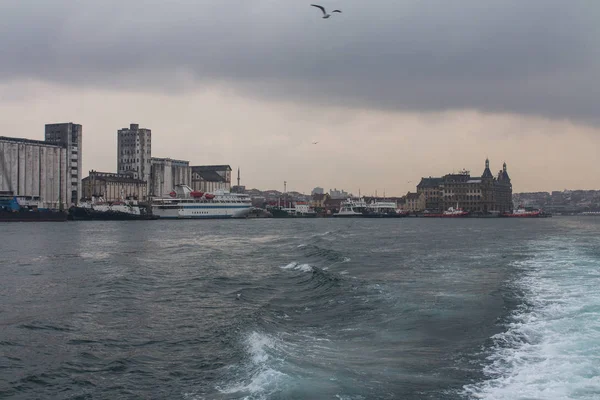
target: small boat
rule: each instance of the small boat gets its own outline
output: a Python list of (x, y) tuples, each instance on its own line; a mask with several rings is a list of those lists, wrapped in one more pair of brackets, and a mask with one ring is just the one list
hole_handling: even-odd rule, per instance
[(408, 216), (408, 213), (398, 210), (396, 202), (389, 202), (373, 201), (369, 203), (362, 213), (364, 217), (371, 218), (399, 218)]
[(502, 217), (513, 218), (542, 218), (551, 217), (551, 214), (543, 212), (542, 210), (536, 209), (528, 210), (524, 208), (520, 208), (510, 213), (505, 213), (501, 214)]
[(333, 217), (363, 217), (364, 215), (363, 213), (367, 207), (365, 200), (361, 198), (362, 199), (347, 199), (341, 203), (341, 207), (338, 213), (334, 214), (333, 213)]
[(469, 216), (469, 212), (465, 211), (460, 208), (456, 208), (450, 207), (449, 209), (441, 213), (430, 213), (426, 212), (421, 215), (424, 217), (449, 218), (458, 218), (465, 217)]

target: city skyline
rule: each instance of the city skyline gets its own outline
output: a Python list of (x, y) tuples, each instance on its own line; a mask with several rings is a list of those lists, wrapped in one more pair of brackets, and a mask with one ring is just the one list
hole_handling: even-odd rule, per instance
[[(600, 73), (600, 56), (588, 50), (599, 28), (592, 17), (599, 5), (573, 2), (567, 10), (557, 1), (495, 1), (482, 3), (469, 0), (450, 6), (412, 0), (401, 3), (344, 1), (344, 14), (327, 22), (314, 17), (314, 11), (304, 3), (275, 5), (252, 0), (236, 8), (217, 2), (143, 6), (135, 2), (125, 5), (110, 1), (82, 6), (61, 0), (49, 5), (40, 3), (34, 16), (25, 4), (14, 5), (0, 16), (4, 32), (0, 43), (7, 60), (0, 67), (0, 105), (6, 114), (0, 123), (3, 135), (41, 140), (45, 123), (74, 121), (85, 127), (83, 174), (90, 170), (116, 171), (116, 130), (135, 122), (154, 132), (152, 157), (169, 157), (199, 164), (227, 164), (241, 168), (243, 186), (279, 190), (287, 180), (289, 189), (309, 193), (314, 186), (343, 188), (349, 192), (406, 194), (422, 176), (438, 176), (464, 168), (476, 172), (488, 156), (495, 172), (507, 161), (515, 192), (600, 188), (596, 162), (600, 157), (600, 121), (597, 115), (598, 93), (593, 84)], [(231, 25), (215, 24), (210, 15), (226, 13)], [(165, 33), (160, 25), (174, 27)]]

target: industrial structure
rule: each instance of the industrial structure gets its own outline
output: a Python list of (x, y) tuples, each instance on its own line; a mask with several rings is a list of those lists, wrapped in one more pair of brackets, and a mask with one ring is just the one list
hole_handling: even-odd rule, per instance
[(192, 189), (197, 191), (208, 192), (212, 192), (220, 190), (226, 191), (230, 191), (231, 187), (231, 174), (232, 168), (228, 165), (210, 165), (206, 166), (192, 166)]
[(192, 187), (192, 167), (189, 166), (189, 161), (175, 160), (168, 158), (151, 158), (151, 175), (149, 191), (151, 196), (160, 197), (166, 196), (174, 189), (176, 185), (182, 184)]
[(129, 174), (125, 174), (102, 172), (91, 170), (88, 177), (82, 179), (83, 198), (87, 200), (92, 199), (92, 197), (102, 198), (106, 201), (110, 202), (128, 199), (144, 200), (147, 196), (147, 182), (139, 179), (134, 178)]
[(41, 141), (17, 138), (0, 137), (0, 193), (4, 196), (13, 196), (38, 201), (42, 208), (57, 209), (67, 209), (71, 195), (71, 187), (70, 169), (67, 164), (67, 149), (63, 146), (51, 144), (47, 142)]
[(66, 152), (65, 156), (67, 169), (66, 174), (68, 196), (66, 200), (69, 205), (76, 205), (82, 194), (81, 184), (82, 176), (82, 125), (70, 122), (68, 123), (45, 124), (45, 142), (66, 148)]

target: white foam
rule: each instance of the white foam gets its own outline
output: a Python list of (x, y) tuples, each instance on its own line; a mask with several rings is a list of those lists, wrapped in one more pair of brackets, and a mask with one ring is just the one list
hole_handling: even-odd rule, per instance
[(291, 269), (295, 268), (298, 264), (297, 262), (292, 262), (286, 265), (281, 267), (283, 269)]
[(273, 394), (279, 392), (284, 379), (288, 377), (286, 374), (277, 370), (275, 365), (278, 361), (274, 359), (269, 355), (269, 351), (275, 350), (277, 346), (277, 341), (271, 336), (257, 332), (251, 332), (245, 340), (245, 345), (251, 361), (247, 367), (249, 371), (249, 376), (245, 379), (222, 388), (216, 387), (222, 394), (238, 394), (243, 395), (245, 399), (267, 399)]
[(484, 370), (488, 380), (464, 387), (464, 394), (467, 398), (496, 400), (515, 399), (600, 399), (600, 290), (600, 261), (583, 252), (574, 241), (558, 240), (536, 243), (540, 251), (534, 259), (521, 263), (523, 277), (515, 282), (515, 289), (523, 291), (525, 305), (514, 313), (506, 331), (493, 337), (494, 344)]
[(288, 270), (295, 270), (305, 272), (311, 272), (313, 271), (313, 267), (308, 264), (300, 264), (296, 262), (293, 262), (281, 267), (280, 268)]

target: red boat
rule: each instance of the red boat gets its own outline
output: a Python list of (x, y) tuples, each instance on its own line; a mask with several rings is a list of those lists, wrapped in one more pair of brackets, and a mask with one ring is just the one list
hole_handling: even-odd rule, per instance
[(196, 198), (201, 198), (204, 194), (204, 192), (198, 191), (193, 191), (189, 194), (193, 197)]
[(213, 199), (216, 196), (213, 194), (207, 193), (206, 195), (205, 193), (205, 198), (209, 200)]

